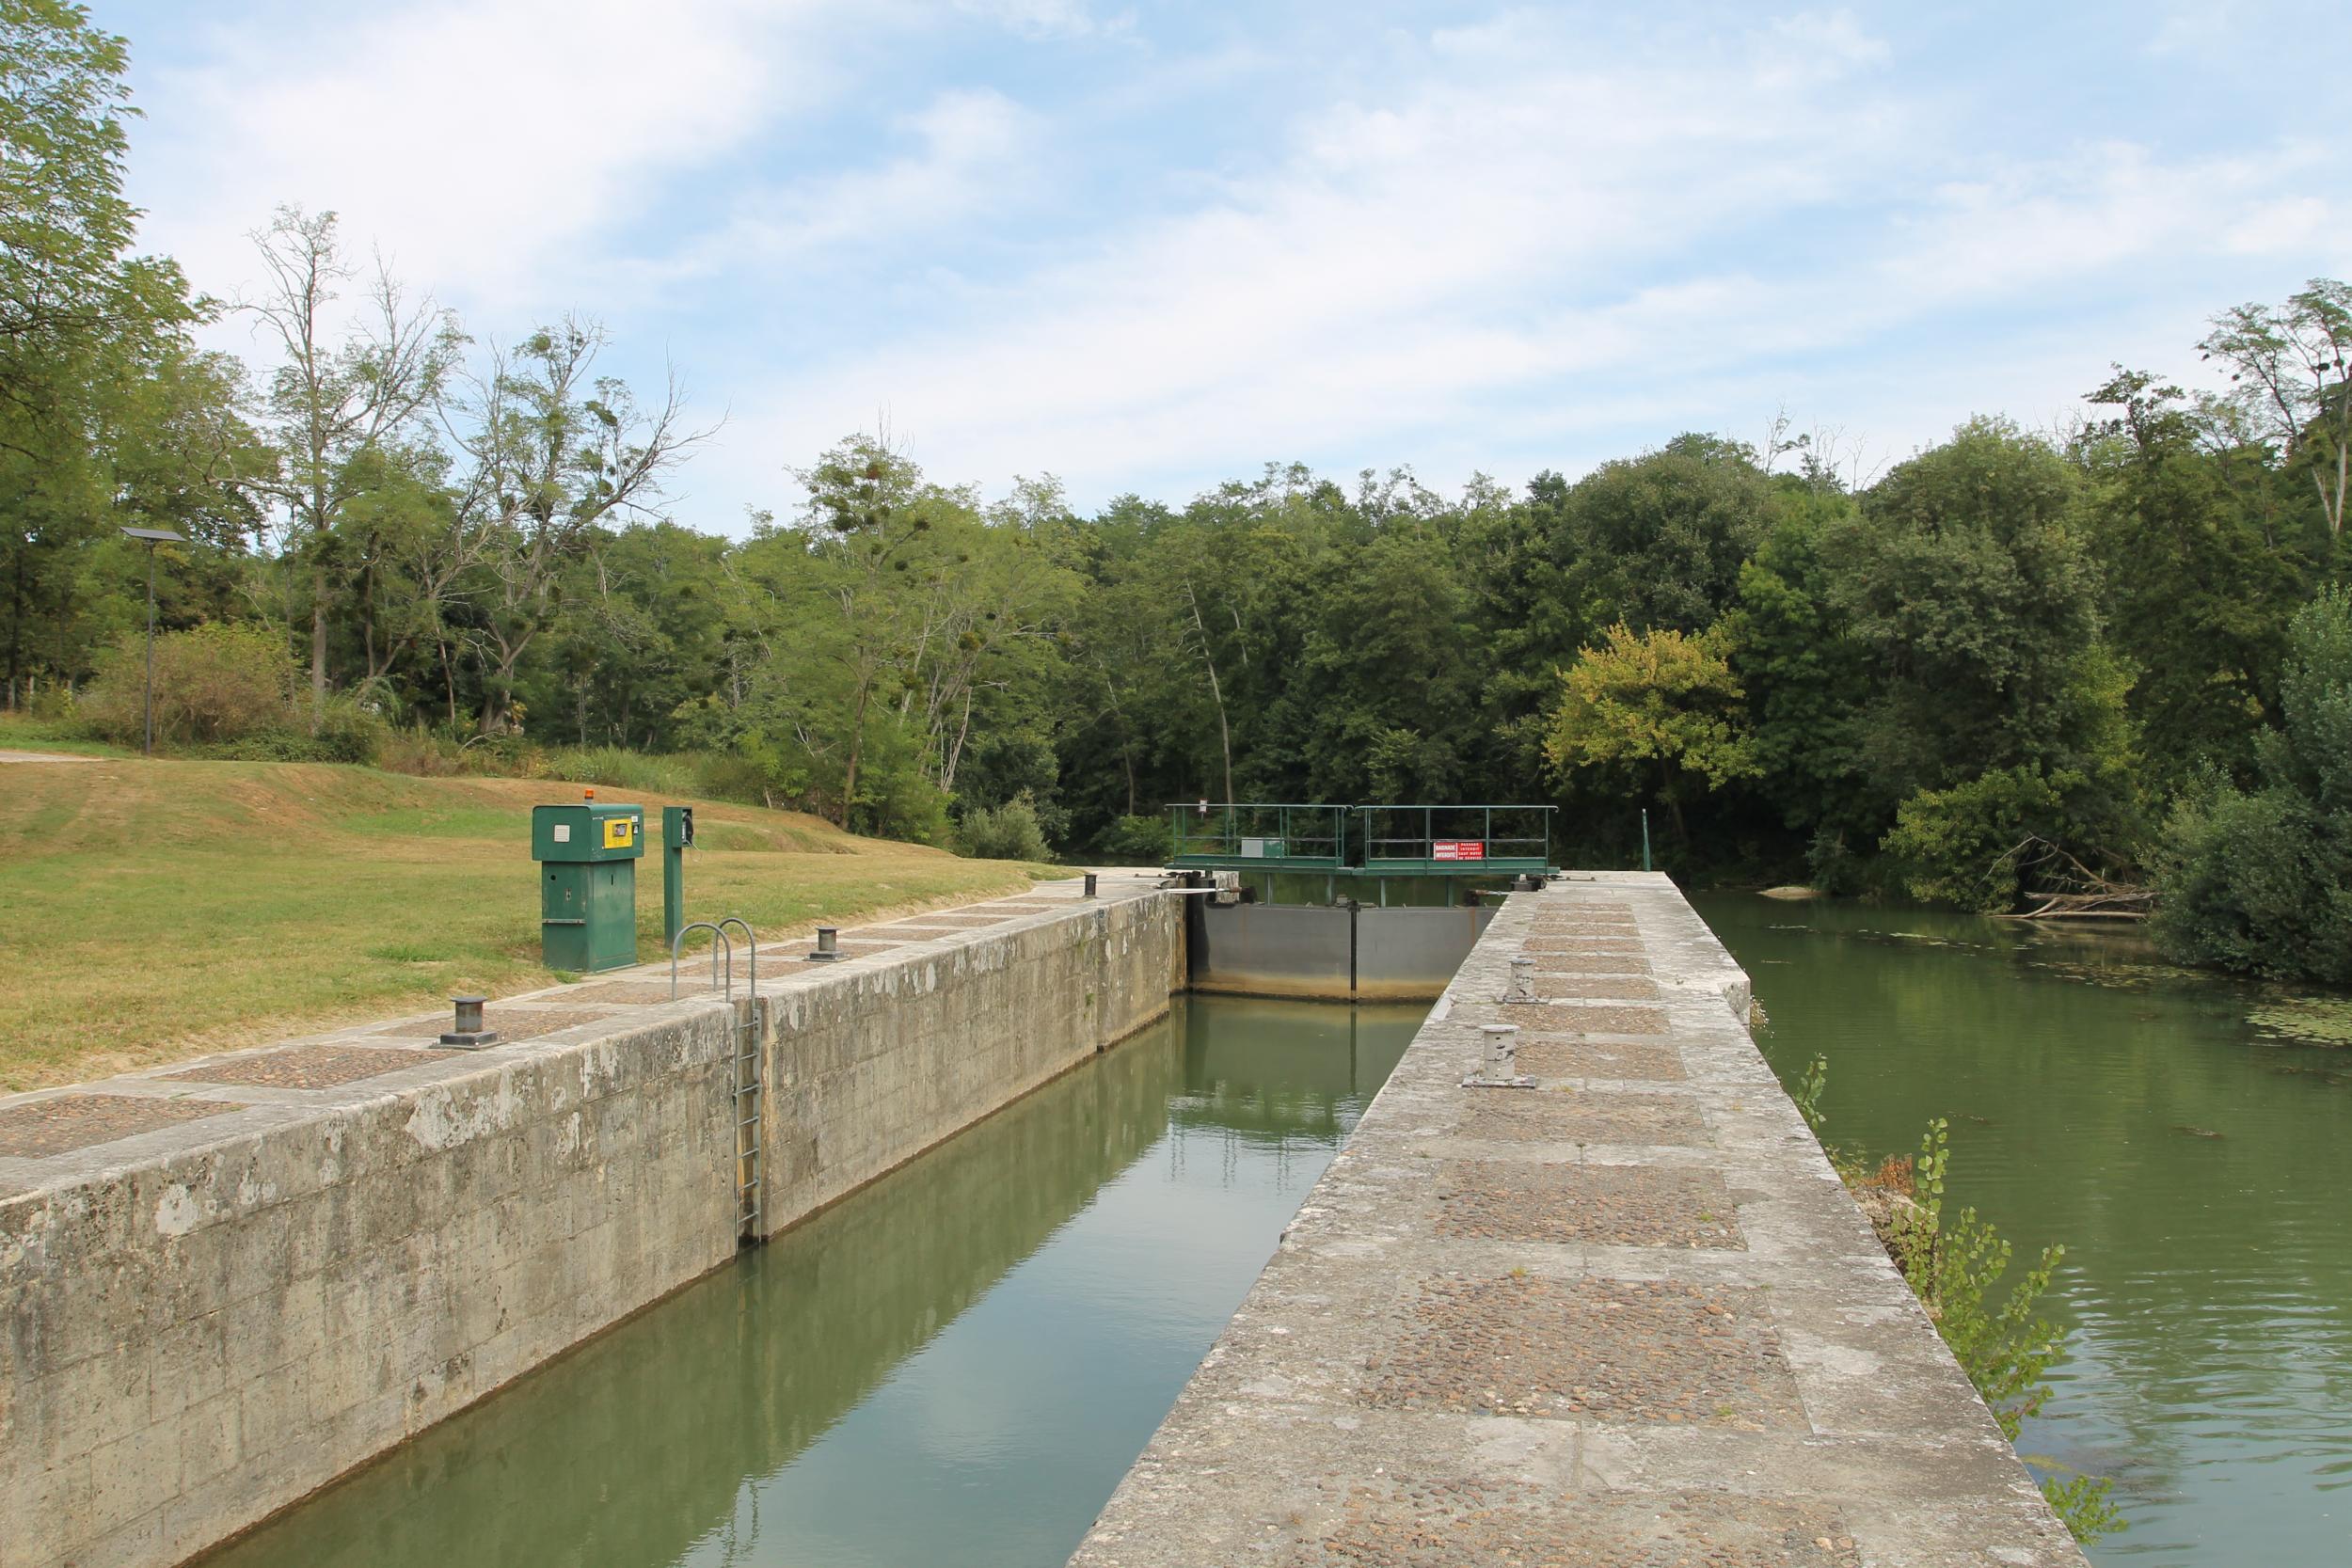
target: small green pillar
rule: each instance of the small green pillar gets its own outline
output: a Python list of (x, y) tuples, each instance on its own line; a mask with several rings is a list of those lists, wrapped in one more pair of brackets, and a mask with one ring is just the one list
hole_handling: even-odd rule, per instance
[(694, 843), (693, 813), (691, 807), (669, 806), (662, 807), (664, 945), (674, 948), (683, 926), (683, 852)]

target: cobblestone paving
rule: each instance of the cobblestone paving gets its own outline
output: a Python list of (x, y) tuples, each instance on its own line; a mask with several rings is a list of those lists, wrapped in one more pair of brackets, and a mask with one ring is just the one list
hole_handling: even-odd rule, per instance
[(1662, 1008), (1629, 1006), (1552, 1006), (1545, 1022), (1549, 1032), (1645, 1036), (1661, 1036), (1667, 1033), (1669, 1019)]
[(1720, 1176), (1711, 1171), (1620, 1165), (1457, 1162), (1449, 1166), (1439, 1194), (1438, 1234), (1449, 1237), (1564, 1244), (1742, 1248), (1746, 1245), (1735, 1224), (1732, 1199)]
[(72, 1094), (0, 1109), (0, 1156), (37, 1158), (74, 1151), (154, 1130), (242, 1109), (239, 1105), (216, 1101), (178, 1101), (99, 1094)]
[[(499, 1033), (499, 1043), (511, 1043), (541, 1037), (580, 1024), (612, 1017), (610, 1008), (531, 1008), (496, 1003), (485, 1008), (485, 1028)], [(432, 1039), (451, 1028), (451, 1020), (396, 1023), (373, 1031), (375, 1036)]]
[(675, 1000), (696, 1000), (718, 996), (718, 989), (709, 982), (707, 963), (691, 970), (682, 967), (675, 998), (669, 981), (617, 981), (584, 984), (562, 993), (562, 1001), (634, 1006), (660, 1005)]
[(1639, 934), (1632, 918), (1597, 917), (1594, 918), (1555, 918), (1536, 920), (1530, 925), (1531, 935), (1594, 935), (1629, 937)]
[(1614, 954), (1590, 957), (1549, 954), (1531, 954), (1534, 958), (1534, 972), (1538, 976), (1561, 974), (1648, 974), (1652, 969), (1647, 958), (1637, 954)]
[(167, 1074), (166, 1081), (219, 1083), (243, 1085), (309, 1089), (330, 1087), (453, 1056), (459, 1053), (335, 1045), (313, 1045), (238, 1057)]
[(1001, 924), (1006, 917), (1001, 915), (928, 915), (902, 925), (889, 925), (874, 928), (879, 932), (903, 931), (916, 928), (958, 931), (980, 928)]
[(1757, 1291), (1675, 1282), (1591, 1278), (1570, 1281), (1508, 1274), (1491, 1278), (1439, 1276), (1423, 1280), (1406, 1332), (1386, 1354), (1375, 1359), (1360, 1398), (1373, 1406), (1554, 1418), (1587, 1418), (1609, 1422), (1686, 1424), (1748, 1431), (1804, 1429), (1803, 1404)]
[(1697, 1145), (1707, 1141), (1704, 1125), (1689, 1102), (1678, 1097), (1632, 1093), (1597, 1093), (1540, 1088), (1529, 1090), (1470, 1090), (1477, 1097), (1458, 1130), (1463, 1137), (1500, 1142), (1545, 1142), (1644, 1145)]
[(1712, 1493), (1565, 1494), (1523, 1483), (1395, 1475), (1350, 1486), (1321, 1539), (1299, 1547), (1289, 1560), (1297, 1568), (1859, 1568), (1862, 1560), (1841, 1517), (1832, 1509)]
[(1471, 1002), (1456, 1006), (1448, 1016), (1452, 1022), (1468, 1024), (1498, 1022), (1518, 1025), (1524, 1033), (1575, 1037), (1595, 1034), (1645, 1037), (1668, 1033), (1667, 1016), (1661, 1008), (1628, 1005), (1620, 1006), (1584, 1004), (1550, 997), (1539, 985), (1537, 1000), (1530, 1003)]
[(1661, 993), (1653, 981), (1636, 976), (1601, 976), (1554, 984), (1542, 988), (1542, 994), (1555, 1000), (1637, 1001), (1656, 1001)]
[(1541, 1078), (1588, 1078), (1669, 1082), (1683, 1082), (1688, 1076), (1678, 1053), (1672, 1046), (1574, 1039), (1521, 1033), (1518, 1048), (1518, 1063), (1520, 1072)]
[(1613, 955), (1633, 956), (1641, 953), (1643, 944), (1635, 938), (1541, 936), (1530, 936), (1523, 945), (1523, 952), (1530, 956), (1547, 954), (1572, 955)]

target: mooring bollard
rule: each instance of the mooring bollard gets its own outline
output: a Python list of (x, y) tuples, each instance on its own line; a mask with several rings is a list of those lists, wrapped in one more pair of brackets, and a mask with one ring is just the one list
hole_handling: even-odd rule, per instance
[(1505, 1004), (1532, 1004), (1538, 1001), (1534, 985), (1534, 960), (1531, 958), (1512, 958), (1508, 990), (1502, 999)]
[(1509, 1024), (1482, 1024), (1483, 1055), (1479, 1070), (1462, 1079), (1463, 1087), (1533, 1087), (1534, 1080), (1518, 1074), (1516, 1057), (1518, 1026)]
[(1098, 895), (1098, 877), (1096, 873), (1089, 872), (1084, 874), (1083, 895), (1087, 900), (1096, 898)]
[(497, 1041), (498, 1032), (485, 1028), (485, 1006), (487, 999), (482, 996), (458, 996), (453, 998), (454, 1020), (453, 1030), (439, 1036), (441, 1046), (475, 1050)]
[(815, 950), (806, 955), (807, 961), (827, 962), (838, 960), (842, 956), (837, 949), (838, 928), (819, 926), (817, 929), (817, 945)]

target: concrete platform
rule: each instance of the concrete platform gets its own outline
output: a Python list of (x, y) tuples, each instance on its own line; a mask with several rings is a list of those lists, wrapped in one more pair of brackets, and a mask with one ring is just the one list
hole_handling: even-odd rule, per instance
[[(1879, 1245), (1746, 1032), (1749, 982), (1664, 876), (1604, 873), (1509, 898), (1152, 1443), (1071, 1561), (1078, 1568), (1518, 1566), (1785, 1565), (2080, 1565), (2084, 1562)], [(1518, 1023), (1528, 1088), (1470, 1088), (1482, 1022)], [(1512, 958), (1535, 955), (1539, 1005), (1504, 1005)]]

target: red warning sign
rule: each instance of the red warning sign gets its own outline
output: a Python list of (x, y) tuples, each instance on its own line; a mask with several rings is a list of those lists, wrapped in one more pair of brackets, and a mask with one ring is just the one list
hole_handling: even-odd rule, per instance
[(1435, 841), (1433, 859), (1443, 862), (1483, 861), (1484, 856), (1484, 841)]

